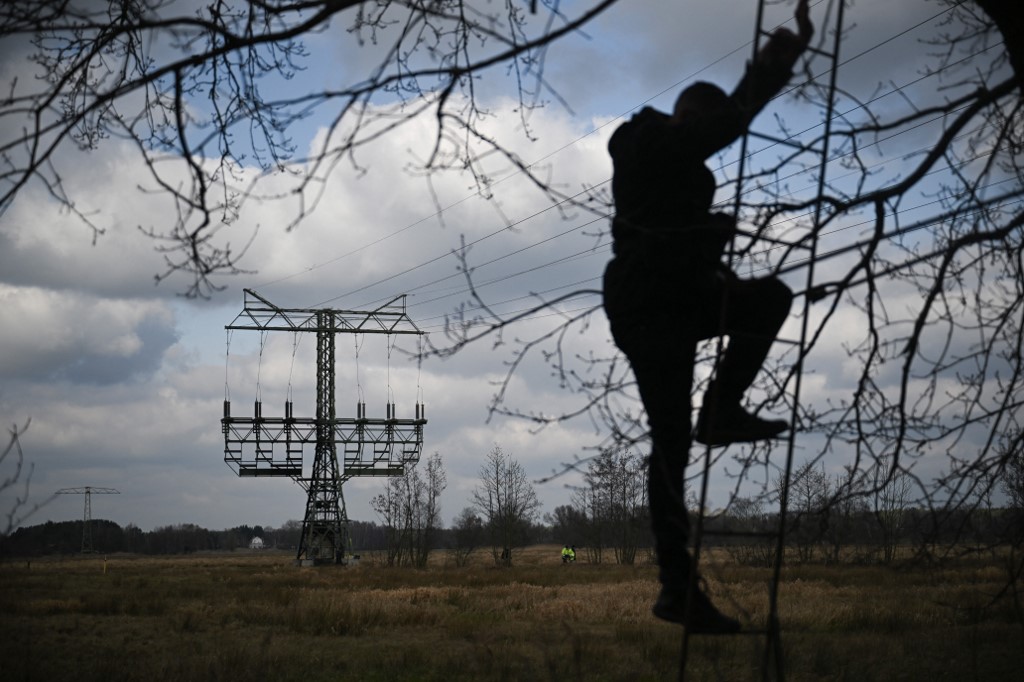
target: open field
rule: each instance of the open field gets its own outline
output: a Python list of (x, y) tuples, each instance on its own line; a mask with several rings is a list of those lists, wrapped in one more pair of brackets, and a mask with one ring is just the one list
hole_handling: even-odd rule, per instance
[[(10, 682), (25, 680), (146, 680), (303, 680), (669, 680), (677, 678), (682, 628), (659, 622), (648, 611), (657, 589), (653, 566), (560, 565), (558, 546), (526, 549), (513, 569), (500, 569), (480, 563), (459, 569), (439, 564), (427, 570), (383, 568), (365, 559), (357, 566), (296, 569), (286, 554), (254, 553), (158, 558), (124, 556), (8, 561), (0, 566), (0, 679)], [(1011, 594), (988, 605), (1007, 582), (1007, 569), (1000, 560), (988, 557), (940, 567), (794, 566), (787, 568), (779, 600), (788, 680), (1018, 680), (1024, 665), (1024, 626)], [(687, 679), (758, 680), (763, 638), (750, 635), (727, 638), (692, 638)], [(712, 587), (725, 612), (743, 614), (746, 623), (760, 623), (766, 608), (768, 571), (723, 562), (716, 568)]]

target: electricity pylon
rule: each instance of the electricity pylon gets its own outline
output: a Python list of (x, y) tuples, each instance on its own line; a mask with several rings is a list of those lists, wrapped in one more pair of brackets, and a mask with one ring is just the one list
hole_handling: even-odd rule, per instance
[[(343, 482), (355, 476), (385, 476), (404, 475), (405, 467), (419, 461), (426, 419), (423, 405), (417, 402), (414, 419), (397, 419), (394, 403), (388, 403), (385, 419), (366, 418), (365, 403), (358, 402), (356, 418), (338, 418), (335, 409), (335, 336), (340, 333), (373, 334), (423, 334), (405, 314), (405, 296), (400, 296), (373, 311), (279, 308), (251, 290), (244, 289), (244, 309), (226, 330), (309, 332), (317, 334), (316, 418), (294, 416), (291, 401), (286, 401), (284, 417), (263, 417), (262, 401), (255, 401), (253, 417), (231, 415), (231, 401), (225, 398), (222, 425), (225, 441), (224, 460), (241, 476), (290, 477), (305, 488), (308, 494), (301, 538), (296, 559), (300, 565), (344, 562), (348, 521), (342, 491)], [(304, 445), (315, 444), (310, 476), (304, 476)], [(339, 462), (337, 445), (342, 444), (343, 457)]]
[(56, 491), (56, 494), (80, 494), (84, 495), (84, 504), (83, 531), (81, 553), (91, 553), (94, 551), (92, 538), (91, 525), (91, 494), (121, 494), (116, 489), (108, 488), (86, 486), (75, 488), (66, 488)]

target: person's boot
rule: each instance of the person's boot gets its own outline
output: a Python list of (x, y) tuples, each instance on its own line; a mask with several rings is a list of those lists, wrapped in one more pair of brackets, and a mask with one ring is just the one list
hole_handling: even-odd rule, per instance
[(692, 599), (687, 610), (687, 585), (663, 585), (660, 593), (652, 609), (653, 614), (660, 619), (673, 623), (682, 624), (692, 634), (733, 634), (740, 631), (740, 622), (723, 614), (712, 604), (706, 594), (696, 585), (692, 591)]
[(695, 440), (703, 445), (727, 445), (732, 443), (757, 441), (773, 438), (788, 429), (788, 423), (783, 420), (764, 420), (750, 414), (737, 404), (728, 404), (710, 405), (706, 402), (701, 408), (697, 422)]

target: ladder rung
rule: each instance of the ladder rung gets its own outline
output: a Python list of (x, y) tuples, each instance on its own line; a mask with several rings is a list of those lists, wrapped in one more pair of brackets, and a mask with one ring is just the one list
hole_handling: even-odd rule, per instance
[(775, 342), (793, 346), (797, 346), (801, 345), (801, 341), (797, 339), (792, 339), (781, 337), (776, 337)]

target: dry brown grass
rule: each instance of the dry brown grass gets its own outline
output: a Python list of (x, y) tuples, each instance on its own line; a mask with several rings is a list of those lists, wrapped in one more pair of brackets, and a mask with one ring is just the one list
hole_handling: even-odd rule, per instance
[[(485, 555), (463, 568), (454, 568), (439, 554), (427, 570), (384, 568), (366, 555), (358, 566), (296, 569), (289, 556), (269, 553), (159, 558), (121, 557), (101, 557), (7, 562), (0, 567), (0, 680), (21, 680), (304, 680), (656, 680), (677, 678), (681, 629), (655, 620), (648, 610), (657, 588), (653, 566), (561, 565), (558, 547), (536, 547), (521, 554), (512, 569), (495, 568)], [(1024, 630), (1008, 597), (989, 604), (1007, 577), (998, 558), (941, 567), (795, 566), (786, 569), (779, 600), (789, 680), (1011, 680), (1024, 665)], [(759, 680), (763, 639), (751, 636), (691, 639), (687, 679)], [(763, 624), (767, 606), (768, 571), (731, 565), (722, 555), (708, 555), (711, 588), (725, 611), (740, 613), (751, 628)]]

